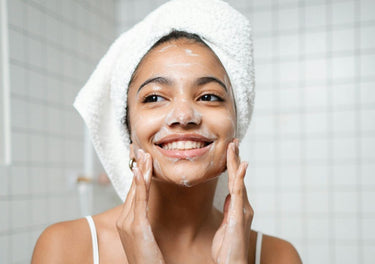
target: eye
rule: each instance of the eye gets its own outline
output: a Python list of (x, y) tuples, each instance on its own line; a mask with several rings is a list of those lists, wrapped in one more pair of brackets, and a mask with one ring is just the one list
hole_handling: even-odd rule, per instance
[(157, 102), (164, 101), (165, 99), (164, 97), (157, 95), (154, 94), (147, 96), (143, 99), (143, 103), (148, 103)]
[(224, 100), (220, 97), (213, 94), (205, 94), (203, 95), (199, 98), (199, 100), (204, 101), (218, 101), (220, 102)]

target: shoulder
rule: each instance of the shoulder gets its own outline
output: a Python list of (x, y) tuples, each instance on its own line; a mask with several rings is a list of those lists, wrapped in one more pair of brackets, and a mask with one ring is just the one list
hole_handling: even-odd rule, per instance
[(267, 235), (263, 235), (262, 249), (261, 258), (261, 262), (266, 264), (270, 263), (287, 264), (298, 264), (302, 263), (301, 259), (297, 251), (293, 245), (289, 242), (285, 240), (275, 237)]
[(82, 219), (57, 223), (50, 226), (45, 229), (40, 236), (35, 246), (32, 259), (32, 263), (84, 263), (91, 259), (91, 236), (89, 227), (86, 219), (82, 218)]

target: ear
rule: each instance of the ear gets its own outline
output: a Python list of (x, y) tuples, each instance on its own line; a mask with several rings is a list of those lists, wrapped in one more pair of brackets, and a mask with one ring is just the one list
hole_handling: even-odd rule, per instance
[(131, 143), (129, 146), (129, 157), (130, 161), (132, 159), (136, 160), (135, 149), (134, 143)]

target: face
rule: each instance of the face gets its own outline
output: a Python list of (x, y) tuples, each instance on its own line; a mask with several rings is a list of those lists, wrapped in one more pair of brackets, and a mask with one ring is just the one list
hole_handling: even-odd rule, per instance
[(220, 175), (226, 169), (226, 153), (227, 145), (234, 139), (236, 132), (236, 118), (233, 95), (228, 77), (218, 58), (209, 48), (200, 43), (185, 39), (180, 39), (164, 43), (154, 48), (144, 57), (128, 90), (128, 115), (131, 134), (131, 158), (137, 159), (137, 150), (141, 149), (150, 154), (153, 160), (154, 179), (170, 182), (181, 185), (192, 186), (206, 181)]

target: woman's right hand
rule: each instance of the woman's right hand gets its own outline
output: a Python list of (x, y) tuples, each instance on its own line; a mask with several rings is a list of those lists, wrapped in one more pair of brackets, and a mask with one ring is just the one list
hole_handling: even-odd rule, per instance
[(127, 258), (129, 264), (139, 264), (143, 263), (148, 264), (156, 263), (161, 264), (165, 263), (163, 256), (153, 234), (148, 218), (147, 212), (148, 210), (148, 200), (152, 174), (152, 159), (150, 154), (146, 153), (142, 150), (138, 150), (137, 166), (133, 168), (134, 175), (132, 184), (126, 199), (120, 216), (116, 223), (122, 244), (126, 254)]

